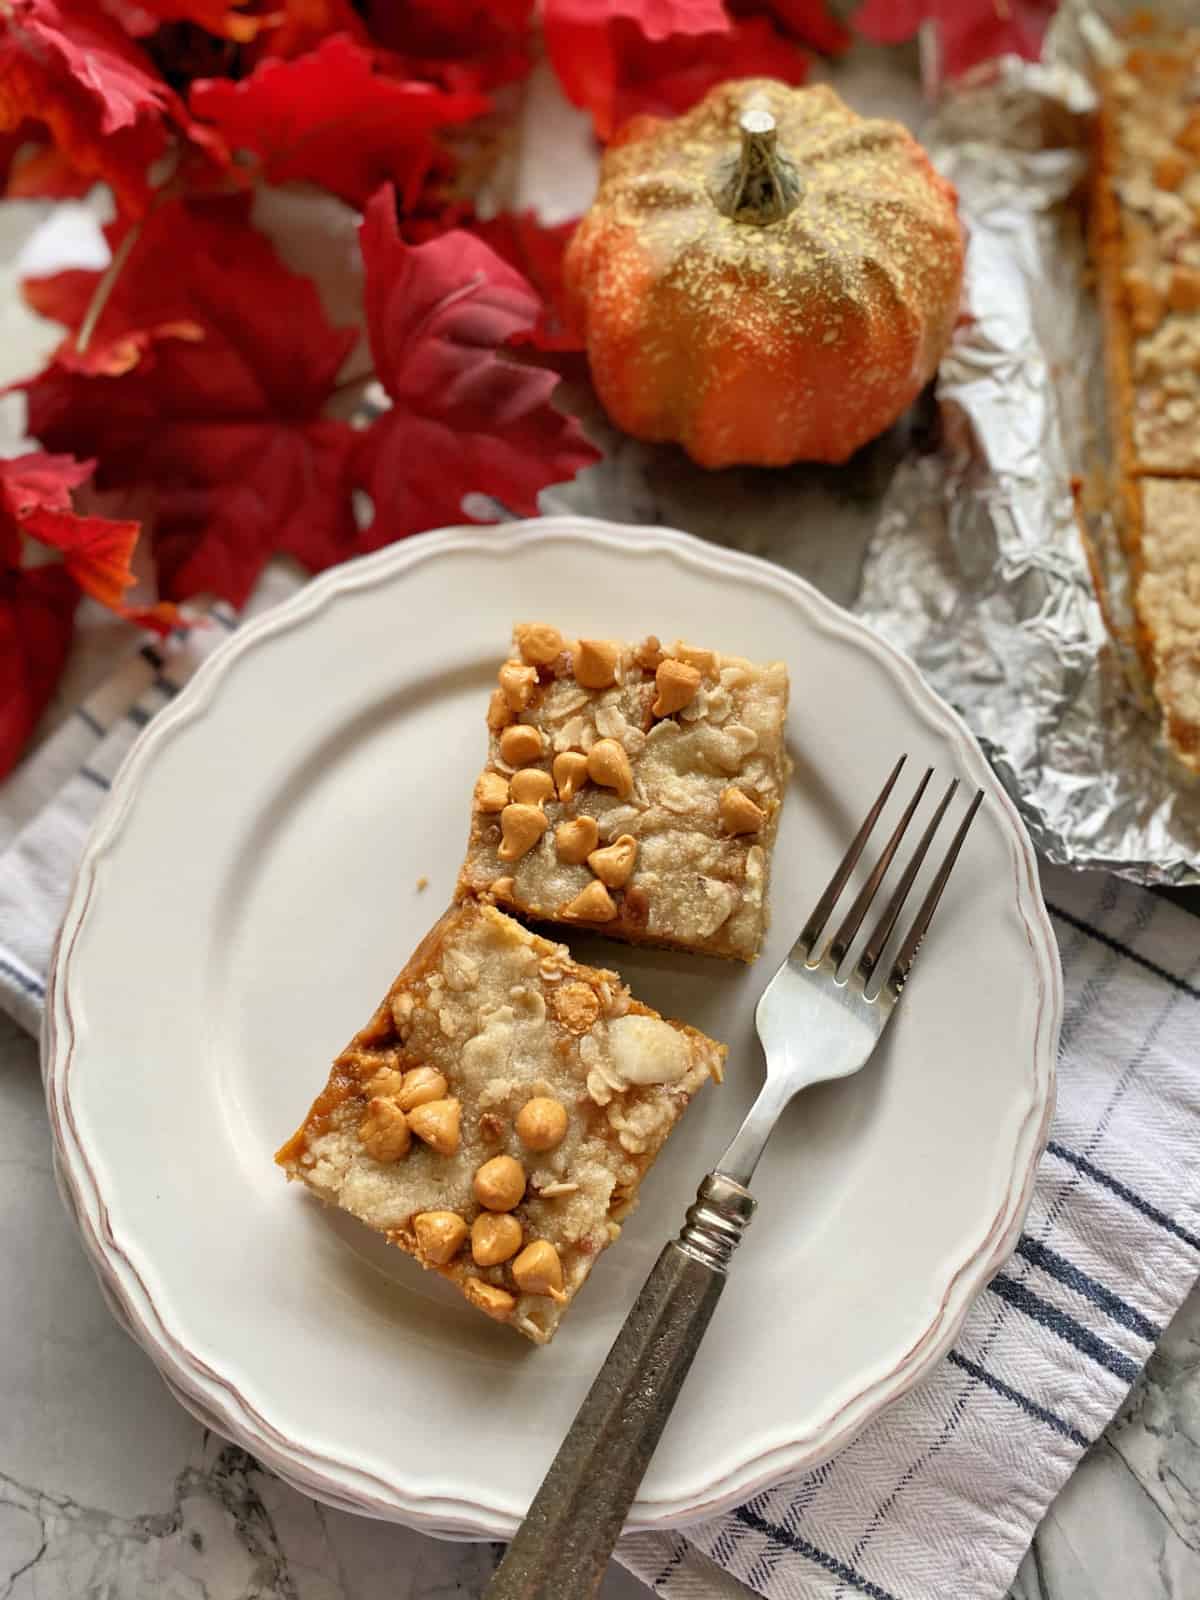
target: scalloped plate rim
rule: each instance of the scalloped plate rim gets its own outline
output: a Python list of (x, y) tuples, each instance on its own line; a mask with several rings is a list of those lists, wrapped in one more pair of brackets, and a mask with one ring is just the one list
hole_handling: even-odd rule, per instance
[(246, 623), (202, 664), (183, 692), (159, 713), (128, 754), (98, 815), (77, 868), (50, 973), (43, 1033), (43, 1065), (59, 1185), (113, 1311), (152, 1358), (173, 1393), (193, 1415), (246, 1447), (296, 1488), (337, 1504), (451, 1538), (505, 1538), (517, 1524), (507, 1511), (476, 1499), (426, 1494), (343, 1461), (323, 1457), (275, 1429), (228, 1380), (191, 1356), (180, 1330), (172, 1331), (112, 1233), (98, 1179), (89, 1167), (71, 1118), (69, 1084), (73, 1037), (68, 996), (71, 951), (86, 914), (97, 863), (128, 824), (136, 803), (137, 777), (159, 746), (211, 710), (222, 678), (242, 655), (303, 624), (341, 596), (454, 550), (468, 552), (506, 538), (515, 548), (569, 534), (612, 546), (623, 555), (655, 550), (714, 575), (731, 575), (764, 584), (802, 609), (806, 621), (875, 656), (902, 690), (914, 713), (948, 739), (1005, 817), (1015, 854), (1016, 897), (1041, 983), (1034, 1043), (1035, 1108), (1021, 1132), (1007, 1194), (977, 1253), (958, 1264), (931, 1324), (888, 1374), (858, 1393), (811, 1434), (746, 1455), (716, 1472), (706, 1494), (688, 1501), (639, 1499), (626, 1531), (661, 1530), (712, 1516), (789, 1473), (806, 1470), (829, 1458), (885, 1408), (921, 1381), (949, 1348), (978, 1292), (1013, 1250), (1027, 1209), (1054, 1102), (1055, 1051), (1064, 998), (1056, 942), (1042, 898), (1033, 848), (1015, 808), (961, 717), (926, 684), (913, 663), (864, 623), (835, 605), (804, 579), (758, 557), (703, 542), (683, 532), (572, 515), (559, 515), (494, 526), (465, 525), (420, 535), (324, 573), (261, 617)]

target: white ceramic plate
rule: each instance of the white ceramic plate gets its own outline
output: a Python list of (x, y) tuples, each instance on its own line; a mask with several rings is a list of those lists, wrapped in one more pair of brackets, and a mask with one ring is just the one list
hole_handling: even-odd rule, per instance
[[(1048, 1121), (1061, 994), (1057, 958), (1025, 832), (966, 729), (892, 649), (784, 570), (664, 531), (565, 519), (423, 536), (330, 574), (236, 637), (154, 723), (125, 766), (91, 838), (67, 912), (47, 1010), (46, 1078), (63, 1184), (111, 1301), (186, 1405), (309, 1493), (444, 1534), (505, 1535), (513, 1530), (650, 1265), (753, 1096), (762, 1069), (751, 1026), (755, 1001), (899, 750), (987, 790), (986, 802), (882, 1051), (857, 1078), (810, 1092), (783, 1119), (755, 1183), (760, 1205), (719, 1312), (632, 1513), (631, 1528), (661, 1527), (713, 1512), (783, 1473), (822, 1460), (929, 1369), (951, 1342), (971, 1300), (1016, 1241)], [(577, 950), (617, 964), (641, 997), (730, 1043), (728, 1082), (699, 1096), (645, 1186), (641, 1208), (600, 1263), (553, 1345), (541, 1351), (479, 1317), (434, 1276), (282, 1179), (271, 1153), (300, 1119), (335, 1053), (364, 1019), (451, 892), (484, 743), (483, 708), (513, 618), (551, 618), (570, 632), (676, 636), (789, 664), (794, 686), (788, 736), (797, 767), (775, 854), (770, 942), (753, 969), (579, 940)]]

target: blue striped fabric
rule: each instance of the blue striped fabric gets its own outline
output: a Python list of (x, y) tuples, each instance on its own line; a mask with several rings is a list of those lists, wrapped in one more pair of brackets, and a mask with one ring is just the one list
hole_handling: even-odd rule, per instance
[(1039, 1519), (1089, 1444), (1103, 1431), (1200, 1271), (1200, 919), (1165, 898), (1113, 879), (1047, 868), (1042, 877), (1063, 956), (1066, 990), (1056, 1117), (1018, 1250), (974, 1305), (948, 1359), (924, 1385), (886, 1412), (826, 1467), (776, 1485), (738, 1509), (676, 1535), (635, 1535), (620, 1546), (620, 1558), (659, 1594), (675, 1600), (718, 1594), (710, 1561), (768, 1600), (985, 1600), (1005, 1594)]
[[(668, 1600), (750, 1592), (775, 1600), (983, 1600), (1004, 1594), (1042, 1514), (1089, 1443), (1101, 1433), (1200, 1270), (1200, 921), (1168, 900), (1114, 879), (1047, 870), (1043, 880), (1061, 947), (1066, 983), (1056, 1119), (1017, 1251), (972, 1309), (951, 1352), (931, 1379), (877, 1420), (832, 1462), (760, 1493), (747, 1504), (684, 1533), (641, 1535), (622, 1541), (618, 1557)], [(148, 646), (66, 720), (0, 796), (0, 1005), (32, 1031), (38, 1027), (47, 961), (79, 847), (120, 763), (139, 732), (233, 624), (232, 614), (218, 607), (211, 627), (165, 655)]]

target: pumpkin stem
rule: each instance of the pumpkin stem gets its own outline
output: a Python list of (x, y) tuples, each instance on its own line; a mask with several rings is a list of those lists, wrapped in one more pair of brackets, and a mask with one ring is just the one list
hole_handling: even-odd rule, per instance
[(794, 209), (800, 194), (800, 181), (794, 165), (777, 147), (777, 128), (774, 116), (764, 109), (746, 109), (739, 118), (741, 145), (739, 155), (724, 171), (715, 196), (718, 207), (727, 216), (740, 223), (765, 225), (779, 221)]

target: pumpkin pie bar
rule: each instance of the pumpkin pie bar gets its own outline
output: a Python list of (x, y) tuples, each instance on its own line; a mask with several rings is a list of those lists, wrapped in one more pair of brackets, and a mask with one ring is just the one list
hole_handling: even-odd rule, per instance
[(694, 1093), (711, 1077), (719, 1079), (726, 1049), (692, 1028), (663, 1018), (632, 997), (615, 973), (576, 964), (565, 947), (537, 936), (490, 905), (467, 901), (448, 911), (424, 939), (375, 1013), (334, 1062), (331, 1076), (297, 1133), (277, 1152), (277, 1162), (326, 1202), (351, 1214), (454, 1284), (472, 1305), (538, 1343), (547, 1343), (598, 1256), (620, 1234), (622, 1219), (635, 1207), (641, 1181)]
[(467, 855), (457, 886), (460, 897), (481, 897), (540, 921), (588, 928), (623, 940), (747, 960), (757, 956), (767, 924), (769, 863), (790, 766), (784, 744), (789, 678), (782, 662), (763, 665), (678, 642), (666, 649), (653, 636), (635, 645), (604, 639), (567, 639), (552, 625), (525, 622), (515, 629), (512, 656), (501, 665), (487, 714), (489, 741), (486, 765), (475, 787)]
[(1139, 653), (1162, 711), (1168, 744), (1183, 764), (1200, 772), (1200, 30), (1173, 37), (1133, 40), (1122, 65), (1101, 81), (1093, 194), (1092, 237), (1104, 314), (1111, 425), (1117, 453), (1122, 534), (1131, 571)]

